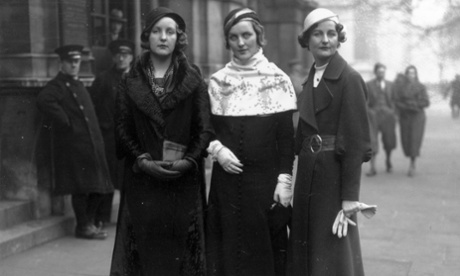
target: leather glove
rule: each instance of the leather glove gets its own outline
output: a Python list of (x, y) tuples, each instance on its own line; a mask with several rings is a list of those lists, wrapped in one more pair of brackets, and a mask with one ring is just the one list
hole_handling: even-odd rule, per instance
[(171, 167), (171, 162), (161, 161), (157, 161), (149, 160), (145, 158), (141, 158), (137, 162), (139, 169), (148, 174), (152, 176), (161, 180), (170, 180), (178, 178), (181, 174), (179, 171), (175, 171), (169, 170), (170, 165)]
[(292, 192), (292, 176), (288, 174), (280, 174), (278, 177), (278, 181), (277, 185), (275, 189), (273, 198), (275, 202), (277, 202), (281, 203), (284, 207), (288, 207), (291, 202), (293, 193)]
[(210, 145), (207, 150), (212, 156), (213, 160), (217, 160), (223, 169), (227, 172), (233, 174), (238, 174), (244, 171), (240, 168), (243, 166), (237, 157), (226, 147), (222, 145), (220, 141), (215, 140), (210, 143)]
[(169, 170), (181, 172), (180, 173), (182, 174), (188, 171), (193, 168), (194, 164), (191, 160), (185, 159), (179, 159), (181, 160), (174, 161), (171, 166)]

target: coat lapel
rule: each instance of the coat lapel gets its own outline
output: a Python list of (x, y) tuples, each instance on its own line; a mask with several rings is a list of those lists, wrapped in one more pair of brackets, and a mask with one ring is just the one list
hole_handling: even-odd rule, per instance
[(309, 76), (304, 86), (304, 90), (300, 95), (298, 100), (299, 112), (300, 118), (315, 129), (318, 129), (314, 111), (313, 87), (313, 82), (314, 70), (310, 70)]

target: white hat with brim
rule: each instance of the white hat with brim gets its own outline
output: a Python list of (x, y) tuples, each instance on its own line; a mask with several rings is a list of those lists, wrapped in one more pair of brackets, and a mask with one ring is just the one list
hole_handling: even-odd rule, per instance
[(339, 20), (338, 15), (327, 9), (323, 8), (317, 8), (309, 13), (305, 19), (304, 21), (302, 34), (303, 33), (305, 32), (315, 24), (321, 22), (325, 20), (330, 20), (338, 24)]

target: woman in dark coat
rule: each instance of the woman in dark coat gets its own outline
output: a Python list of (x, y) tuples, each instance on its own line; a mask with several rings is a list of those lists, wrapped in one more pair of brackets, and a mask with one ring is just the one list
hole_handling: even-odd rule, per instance
[[(117, 155), (125, 158), (124, 196), (121, 203), (116, 240), (112, 262), (111, 275), (198, 275), (204, 271), (204, 251), (201, 207), (204, 181), (203, 172), (203, 159), (212, 131), (210, 123), (209, 98), (206, 85), (197, 68), (189, 63), (183, 51), (187, 43), (185, 32), (185, 23), (180, 16), (167, 8), (160, 7), (151, 11), (146, 17), (146, 26), (141, 35), (142, 47), (149, 50), (141, 55), (119, 87), (119, 96), (117, 100), (116, 121)], [(194, 267), (185, 262), (188, 256), (194, 258)], [(190, 226), (194, 231), (190, 233), (193, 240), (188, 239)]]
[(227, 48), (231, 49), (233, 56), (231, 61), (222, 69), (211, 76), (209, 87), (211, 102), (212, 120), (217, 140), (212, 141), (208, 150), (215, 161), (213, 168), (208, 208), (206, 214), (206, 240), (208, 275), (262, 275), (266, 276), (283, 274), (285, 254), (287, 243), (287, 231), (280, 226), (280, 231), (270, 233), (269, 210), (274, 202), (279, 202), (279, 210), (289, 210), (292, 195), (291, 188), (292, 165), (294, 159), (292, 114), (296, 107), (296, 96), (289, 77), (263, 55), (262, 47), (265, 43), (263, 28), (255, 12), (246, 8), (232, 10), (225, 19), (224, 31)]
[(290, 241), (288, 253), (288, 275), (304, 275), (359, 276), (364, 274), (360, 246), (358, 227), (346, 227), (357, 222), (356, 212), (360, 210), (359, 195), (362, 163), (369, 160), (372, 154), (366, 104), (367, 90), (362, 77), (338, 54), (337, 49), (346, 39), (343, 27), (339, 22), (338, 16), (329, 10), (320, 8), (312, 11), (305, 19), (303, 31), (299, 38), (300, 45), (311, 52), (315, 60), (298, 102), (300, 116), (296, 138), (296, 154), (298, 154), (298, 166), (294, 194)]
[(426, 118), (424, 110), (430, 104), (428, 95), (425, 86), (419, 82), (416, 66), (411, 65), (406, 68), (405, 75), (406, 80), (402, 79), (396, 86), (395, 97), (395, 104), (399, 114), (401, 142), (405, 156), (410, 158), (410, 164), (407, 176), (412, 177), (415, 172), (415, 167), (416, 159), (419, 155), (424, 133)]

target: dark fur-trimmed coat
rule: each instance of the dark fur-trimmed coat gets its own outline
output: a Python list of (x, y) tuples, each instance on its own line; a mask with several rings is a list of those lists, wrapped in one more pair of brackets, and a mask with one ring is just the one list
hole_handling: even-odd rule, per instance
[[(189, 64), (185, 56), (181, 55), (174, 59), (175, 64), (173, 79), (174, 89), (160, 102), (151, 89), (146, 70), (150, 53), (145, 53), (135, 63), (131, 71), (121, 83), (116, 106), (116, 117), (115, 124), (118, 156), (125, 159), (125, 174), (123, 186), (123, 195), (111, 271), (111, 275), (180, 275), (180, 268), (203, 270), (204, 260), (198, 262), (198, 267), (184, 265), (186, 259), (184, 252), (191, 253), (196, 260), (204, 257), (201, 245), (202, 240), (202, 219), (201, 208), (204, 198), (203, 158), (213, 132), (210, 122), (209, 98), (206, 85), (197, 68)], [(194, 159), (198, 166), (178, 179), (171, 181), (161, 181), (142, 172), (136, 173), (131, 169), (137, 157), (148, 152), (154, 160), (162, 160), (163, 143), (165, 139), (187, 146), (185, 157)], [(197, 222), (194, 242), (187, 238), (192, 222)], [(192, 254), (186, 245), (187, 241), (195, 250)]]

